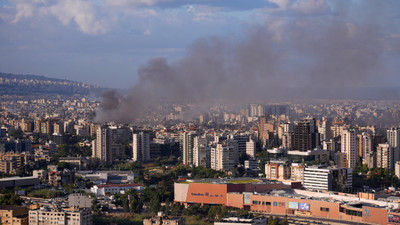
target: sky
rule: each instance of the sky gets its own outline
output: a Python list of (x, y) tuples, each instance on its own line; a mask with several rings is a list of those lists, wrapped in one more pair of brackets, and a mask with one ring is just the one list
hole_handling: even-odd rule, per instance
[[(187, 90), (201, 83), (208, 87), (194, 91), (211, 93), (223, 98), (223, 94), (210, 91), (217, 87), (204, 84), (208, 81), (215, 83), (222, 82), (231, 84), (221, 89), (240, 88), (243, 82), (245, 88), (258, 87), (261, 82), (274, 83), (272, 89), (277, 86), (288, 87), (318, 85), (320, 91), (326, 86), (400, 87), (400, 0), (186, 0), (0, 0), (0, 72), (20, 74), (32, 74), (78, 81), (110, 88), (128, 89), (143, 86), (154, 88), (169, 82), (156, 83), (166, 76), (173, 76), (178, 80), (184, 80), (182, 84)], [(170, 70), (170, 74), (164, 75), (161, 69)], [(210, 98), (202, 93), (195, 98)], [(262, 73), (268, 73), (268, 79), (263, 77)], [(177, 88), (172, 84), (168, 88)], [(157, 82), (151, 81), (155, 77)]]

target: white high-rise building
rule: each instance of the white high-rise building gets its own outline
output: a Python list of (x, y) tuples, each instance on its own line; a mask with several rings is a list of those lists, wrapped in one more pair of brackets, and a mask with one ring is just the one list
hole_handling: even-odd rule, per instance
[(149, 161), (150, 159), (150, 134), (147, 132), (141, 131), (143, 132), (134, 133), (133, 136), (133, 145), (132, 143), (133, 156), (132, 160), (135, 161)]
[(385, 143), (386, 144), (379, 144), (377, 148), (377, 154), (376, 152), (377, 162), (377, 167), (380, 168), (385, 168), (390, 170), (394, 168), (394, 163), (393, 158), (394, 154), (393, 153), (393, 149), (389, 144)]
[(251, 139), (247, 142), (246, 143), (246, 153), (249, 157), (254, 158), (256, 157), (256, 143), (250, 138)]
[(257, 116), (263, 116), (264, 114), (264, 106), (262, 105), (258, 105), (257, 110)]
[(250, 104), (250, 111), (249, 109), (250, 113), (250, 117), (257, 117), (258, 115), (258, 104)]
[(200, 166), (208, 168), (212, 167), (211, 166), (211, 158), (210, 160), (211, 149), (208, 145), (208, 141), (207, 137), (196, 137), (194, 138), (193, 157), (193, 164), (196, 166)]
[(323, 117), (319, 124), (318, 124), (317, 128), (320, 135), (320, 140), (321, 142), (330, 139), (330, 128), (329, 123), (327, 118)]
[(356, 137), (355, 130), (353, 129), (343, 129), (343, 131), (341, 137), (341, 152), (345, 154), (345, 160), (347, 168), (355, 169), (356, 168), (357, 160), (356, 141)]
[(400, 161), (399, 161), (395, 163), (395, 175), (398, 177), (400, 177)]
[(352, 187), (352, 169), (348, 168), (329, 168), (321, 166), (311, 166), (305, 168), (303, 174), (303, 186), (307, 189), (316, 190), (320, 190), (329, 191), (337, 189), (342, 190)]
[(234, 169), (235, 166), (238, 160), (238, 149), (237, 144), (235, 141), (229, 140), (226, 142), (217, 144), (216, 147), (211, 148), (211, 168), (215, 170), (223, 170), (225, 171)]
[(400, 161), (400, 129), (398, 128), (392, 128), (388, 130), (387, 131), (387, 137), (388, 143), (392, 148), (393, 146), (394, 156), (393, 162)]
[(291, 134), (293, 131), (293, 123), (285, 123), (280, 125), (283, 129), (282, 140), (282, 147), (284, 148), (291, 149)]

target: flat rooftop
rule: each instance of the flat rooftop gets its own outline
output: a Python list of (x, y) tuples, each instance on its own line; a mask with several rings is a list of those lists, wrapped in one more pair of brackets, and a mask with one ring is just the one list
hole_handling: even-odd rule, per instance
[(27, 207), (23, 206), (0, 206), (0, 210), (14, 210), (23, 208), (28, 209)]
[(272, 191), (268, 193), (258, 193), (254, 195), (266, 196), (287, 197), (287, 198), (298, 199), (315, 200), (328, 202), (339, 203), (345, 206), (349, 207), (358, 208), (362, 208), (362, 206), (366, 206), (378, 208), (387, 208), (393, 210), (399, 209), (399, 203), (395, 203), (386, 201), (365, 199), (356, 197), (343, 195), (338, 195), (333, 193), (325, 193), (314, 191), (308, 191), (296, 189), (289, 190), (284, 190)]
[(253, 183), (260, 183), (258, 184), (267, 183), (279, 183), (278, 181), (270, 180), (259, 179), (249, 178), (225, 178), (221, 179), (199, 179), (193, 180), (195, 179), (189, 179), (185, 181), (179, 182), (176, 183), (201, 183), (220, 184), (234, 184)]
[(24, 180), (35, 179), (33, 178), (38, 179), (38, 178), (33, 176), (25, 177), (19, 177), (15, 176), (15, 177), (2, 178), (1, 177), (0, 182), (5, 181), (9, 181), (20, 180)]

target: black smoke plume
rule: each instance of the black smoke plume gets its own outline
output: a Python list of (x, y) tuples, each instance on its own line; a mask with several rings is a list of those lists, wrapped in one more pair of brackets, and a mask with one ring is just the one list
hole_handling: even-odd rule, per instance
[[(288, 100), (318, 98), (353, 98), (358, 90), (375, 85), (385, 72), (385, 68), (382, 57), (385, 49), (385, 36), (378, 23), (370, 23), (350, 22), (333, 17), (320, 22), (308, 17), (288, 19), (279, 29), (272, 29), (268, 22), (263, 25), (251, 27), (240, 37), (214, 37), (202, 38), (196, 41), (188, 48), (186, 56), (179, 60), (170, 62), (165, 58), (153, 58), (140, 68), (138, 72), (139, 80), (126, 96), (113, 91), (104, 93), (102, 107), (97, 114), (97, 120), (104, 121), (131, 122), (145, 114), (148, 110), (161, 103), (191, 103), (204, 106), (215, 103), (243, 103), (247, 102)], [(363, 95), (357, 92), (357, 96)]]

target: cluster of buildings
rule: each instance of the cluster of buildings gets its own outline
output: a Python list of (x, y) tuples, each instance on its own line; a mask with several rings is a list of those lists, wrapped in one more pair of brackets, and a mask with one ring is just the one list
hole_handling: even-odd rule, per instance
[(152, 134), (150, 131), (142, 130), (136, 130), (135, 128), (122, 125), (116, 126), (104, 125), (97, 128), (96, 139), (92, 143), (92, 157), (109, 164), (119, 161), (128, 159), (140, 162), (147, 162), (155, 159), (160, 156), (160, 144), (152, 141)]
[(310, 165), (299, 163), (291, 163), (287, 161), (271, 160), (265, 164), (265, 175), (266, 179), (284, 181), (298, 181), (302, 183), (303, 187), (309, 189), (313, 190), (336, 191), (345, 191), (350, 190), (353, 186), (353, 181), (352, 172), (353, 172), (351, 168), (341, 168), (332, 166), (330, 167), (318, 165)]
[(0, 222), (4, 225), (38, 225), (43, 224), (76, 225), (93, 225), (92, 211), (90, 207), (92, 206), (92, 199), (80, 194), (71, 194), (68, 198), (69, 206), (63, 206), (59, 205), (54, 202), (50, 204), (33, 204), (25, 206), (0, 206)]
[(18, 169), (22, 168), (22, 167), (27, 160), (26, 155), (18, 153), (10, 152), (6, 152), (2, 151), (4, 152), (0, 152), (0, 172), (6, 174), (14, 174), (16, 173)]
[[(101, 161), (106, 166), (122, 162), (150, 162), (162, 156), (179, 156), (184, 165), (209, 168), (233, 174), (238, 167), (243, 167), (247, 174), (262, 175), (266, 180), (253, 179), (247, 180), (209, 180), (175, 183), (175, 201), (187, 205), (192, 203), (225, 205), (259, 212), (317, 217), (385, 224), (400, 220), (397, 198), (383, 201), (361, 193), (355, 196), (346, 194), (339, 195), (328, 191), (349, 191), (353, 185), (353, 172), (361, 163), (371, 169), (380, 168), (392, 170), (400, 177), (400, 129), (397, 122), (375, 126), (363, 126), (353, 121), (360, 121), (364, 118), (383, 118), (385, 105), (376, 106), (357, 103), (355, 107), (350, 104), (314, 105), (274, 105), (252, 104), (242, 108), (239, 112), (234, 112), (221, 105), (212, 106), (209, 112), (203, 113), (195, 122), (183, 122), (179, 120), (186, 110), (190, 110), (193, 106), (187, 105), (160, 106), (161, 112), (152, 112), (145, 116), (146, 123), (136, 126), (111, 123), (105, 124), (90, 122), (89, 118), (99, 105), (98, 102), (81, 99), (69, 100), (63, 99), (38, 99), (34, 100), (10, 100), (12, 104), (1, 104), (0, 117), (0, 173), (14, 174), (25, 165), (34, 166), (33, 177), (0, 179), (0, 187), (35, 186), (40, 181), (54, 188), (73, 181), (75, 175), (94, 183), (89, 191), (98, 197), (123, 192), (133, 188), (141, 192), (143, 185), (134, 183), (134, 174), (121, 171), (96, 172), (87, 170), (92, 162)], [(89, 210), (80, 210), (75, 206), (65, 207), (42, 207), (22, 213), (28, 218), (21, 219), (21, 210), (12, 211), (16, 222), (37, 224), (91, 224)], [(90, 147), (91, 156), (61, 157), (57, 161), (68, 164), (69, 169), (48, 166), (57, 153), (57, 147), (77, 136), (91, 138), (78, 144), (82, 147)], [(14, 138), (9, 135), (16, 130), (23, 131), (23, 137)], [(162, 217), (156, 217), (155, 221), (161, 222)], [(76, 182), (77, 187), (87, 185)], [(398, 111), (388, 110), (394, 115)], [(2, 219), (2, 224), (10, 223)], [(297, 189), (302, 187), (308, 191)]]

